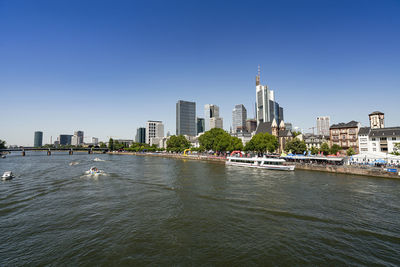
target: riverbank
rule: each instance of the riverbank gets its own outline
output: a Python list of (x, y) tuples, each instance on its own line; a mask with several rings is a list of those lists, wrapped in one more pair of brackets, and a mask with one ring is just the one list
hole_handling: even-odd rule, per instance
[[(356, 175), (373, 177), (384, 178), (400, 179), (400, 176), (396, 173), (388, 172), (381, 168), (375, 168), (355, 166), (343, 165), (323, 165), (309, 164), (293, 163), (296, 165), (296, 169), (302, 170), (334, 173), (352, 175)], [(177, 159), (190, 160), (197, 160), (220, 163), (223, 164), (225, 163), (226, 159), (225, 157), (210, 156), (200, 155), (189, 155), (166, 153), (150, 153), (128, 152), (107, 152), (107, 154), (122, 155), (148, 156), (157, 157), (173, 158)]]

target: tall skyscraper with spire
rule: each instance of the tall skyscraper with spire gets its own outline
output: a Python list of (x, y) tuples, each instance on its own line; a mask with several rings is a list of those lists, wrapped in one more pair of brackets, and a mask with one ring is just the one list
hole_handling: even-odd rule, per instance
[(275, 100), (274, 95), (274, 91), (270, 89), (267, 85), (262, 85), (260, 81), (260, 66), (258, 66), (258, 73), (256, 77), (256, 114), (257, 124), (264, 122), (271, 122), (275, 119), (278, 126), (282, 120), (283, 122), (283, 108), (279, 106), (279, 105)]

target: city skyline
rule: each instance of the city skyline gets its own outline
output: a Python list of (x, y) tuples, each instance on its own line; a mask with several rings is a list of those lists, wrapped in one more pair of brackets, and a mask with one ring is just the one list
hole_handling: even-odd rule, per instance
[[(400, 2), (387, 0), (383, 5), (361, 1), (326, 3), (315, 1), (285, 4), (260, 2), (230, 3), (203, 2), (199, 3), (155, 2), (151, 4), (118, 2), (111, 7), (105, 3), (54, 3), (48, 0), (36, 3), (11, 1), (2, 3), (0, 20), (3, 38), (0, 53), (0, 83), (3, 111), (0, 139), (7, 141), (7, 145), (33, 145), (32, 132), (42, 131), (44, 144), (64, 133), (71, 133), (75, 129), (82, 129), (86, 136), (95, 136), (104, 142), (108, 137), (134, 139), (137, 128), (144, 126), (148, 119), (162, 120), (166, 131), (175, 132), (175, 103), (179, 99), (196, 102), (196, 114), (203, 114), (204, 104), (213, 103), (220, 107), (220, 117), (224, 118), (224, 129), (228, 131), (232, 124), (231, 112), (235, 104), (242, 103), (248, 109), (248, 118), (254, 118), (254, 78), (257, 73), (257, 66), (261, 65), (261, 82), (274, 90), (276, 101), (285, 108), (285, 120), (309, 133), (315, 125), (315, 119), (322, 114), (329, 116), (332, 124), (354, 120), (367, 127), (369, 123), (365, 115), (378, 109), (387, 115), (386, 127), (400, 125), (399, 109), (397, 101), (400, 95), (400, 55), (399, 50)], [(269, 20), (262, 19), (265, 13), (271, 14)], [(382, 98), (372, 97), (378, 93), (384, 93)], [(151, 104), (157, 108), (151, 110), (146, 107)]]

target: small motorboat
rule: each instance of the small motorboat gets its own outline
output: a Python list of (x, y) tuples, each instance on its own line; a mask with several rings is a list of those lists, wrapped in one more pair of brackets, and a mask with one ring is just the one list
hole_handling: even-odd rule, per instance
[(88, 170), (88, 174), (93, 175), (101, 174), (103, 172), (96, 167), (91, 167), (89, 171)]
[(95, 159), (92, 160), (95, 161), (100, 162), (105, 161), (99, 158), (95, 158)]
[(6, 158), (6, 156), (4, 155), (0, 156), (3, 158)]
[(1, 180), (10, 180), (14, 178), (15, 176), (11, 171), (8, 171), (4, 172), (4, 173), (1, 178), (3, 179)]

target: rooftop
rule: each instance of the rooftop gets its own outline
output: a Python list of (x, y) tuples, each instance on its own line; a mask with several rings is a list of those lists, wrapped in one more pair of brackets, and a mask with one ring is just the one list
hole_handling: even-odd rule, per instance
[(351, 121), (347, 123), (342, 123), (334, 124), (330, 126), (330, 129), (334, 129), (347, 128), (351, 128), (358, 127), (359, 123), (360, 122), (353, 121)]

